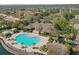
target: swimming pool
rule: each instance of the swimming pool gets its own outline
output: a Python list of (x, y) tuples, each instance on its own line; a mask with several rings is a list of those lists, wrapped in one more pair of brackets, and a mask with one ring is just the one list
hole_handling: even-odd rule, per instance
[(18, 34), (20, 35), (16, 36), (16, 42), (23, 44), (27, 46), (31, 46), (40, 42), (40, 38), (38, 37), (32, 37), (26, 34)]

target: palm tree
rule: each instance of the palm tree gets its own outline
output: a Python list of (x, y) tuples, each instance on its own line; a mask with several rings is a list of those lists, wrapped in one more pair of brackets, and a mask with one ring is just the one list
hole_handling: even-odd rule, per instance
[(40, 47), (40, 51), (42, 51), (47, 52), (48, 50), (48, 49), (47, 45), (44, 45)]
[(48, 43), (52, 43), (54, 40), (51, 35), (48, 41), (50, 42)]

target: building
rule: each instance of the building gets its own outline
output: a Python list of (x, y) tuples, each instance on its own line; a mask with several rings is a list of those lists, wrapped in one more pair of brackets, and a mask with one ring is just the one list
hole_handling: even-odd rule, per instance
[(33, 23), (27, 26), (28, 29), (30, 29), (34, 28), (34, 30), (43, 32), (47, 33), (51, 33), (54, 29), (54, 26), (52, 24), (48, 23), (40, 23), (36, 22), (34, 23)]

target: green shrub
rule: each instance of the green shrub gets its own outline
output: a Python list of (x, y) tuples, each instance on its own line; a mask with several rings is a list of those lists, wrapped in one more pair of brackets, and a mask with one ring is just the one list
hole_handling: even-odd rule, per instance
[(72, 46), (70, 44), (66, 43), (66, 48), (67, 50), (71, 50), (72, 48)]
[(48, 49), (46, 45), (44, 45), (40, 47), (40, 50), (46, 52), (47, 52)]

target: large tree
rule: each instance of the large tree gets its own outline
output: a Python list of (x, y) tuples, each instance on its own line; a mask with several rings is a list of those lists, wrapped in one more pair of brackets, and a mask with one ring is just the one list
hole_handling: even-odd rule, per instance
[(73, 18), (74, 18), (74, 13), (72, 12), (64, 12), (63, 15), (65, 19), (69, 20)]

